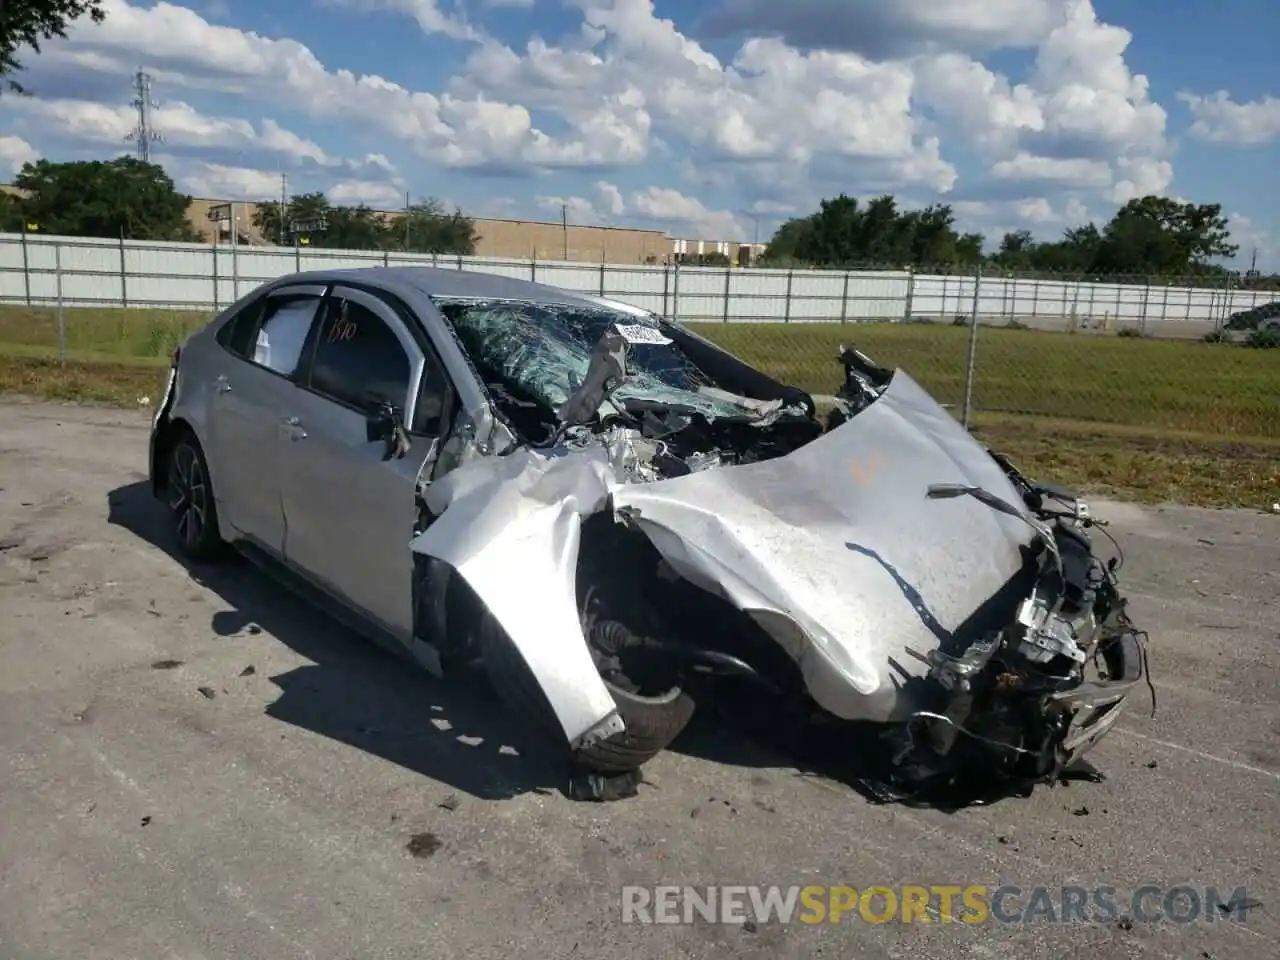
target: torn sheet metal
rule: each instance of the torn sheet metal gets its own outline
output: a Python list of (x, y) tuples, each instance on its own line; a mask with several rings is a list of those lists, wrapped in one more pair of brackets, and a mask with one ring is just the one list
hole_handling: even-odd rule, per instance
[(995, 511), (972, 497), (932, 500), (926, 494), (932, 483), (976, 485), (1016, 504), (1020, 498), (997, 462), (910, 377), (899, 371), (881, 398), (842, 426), (783, 457), (745, 465), (702, 469), (680, 477), (649, 482), (635, 468), (634, 446), (603, 440), (550, 452), (526, 449), (462, 466), (427, 489), (428, 506), (440, 517), (413, 542), (413, 549), (449, 562), (464, 576), (520, 649), (552, 704), (571, 744), (615, 714), (613, 703), (589, 656), (578, 618), (575, 595), (576, 560), (583, 518), (608, 507), (643, 531), (672, 567), (685, 578), (751, 614), (799, 662), (814, 700), (837, 717), (885, 722), (905, 720), (919, 705), (911, 694), (912, 679), (926, 676), (928, 668), (906, 650), (951, 649), (953, 631), (1022, 569), (1022, 549), (1035, 535), (1023, 518)]
[(571, 746), (603, 728), (621, 730), (612, 699), (591, 658), (579, 622), (575, 592), (576, 568), (582, 518), (603, 509), (613, 484), (613, 469), (604, 446), (585, 449), (546, 452), (522, 448), (507, 456), (474, 461), (450, 473), (426, 489), (425, 500), (437, 519), (411, 542), (412, 550), (450, 563), (478, 595), (517, 646), (552, 705)]
[(1035, 532), (1020, 518), (999, 513), (971, 498), (928, 500), (925, 493), (933, 482), (959, 482), (980, 486), (1016, 504), (1020, 498), (1001, 469), (974, 439), (909, 377), (899, 371), (882, 398), (844, 425), (784, 457), (748, 465), (700, 472), (648, 485), (630, 485), (614, 491), (614, 508), (628, 513), (677, 571), (694, 583), (717, 592), (754, 616), (790, 650), (800, 663), (814, 700), (838, 717), (886, 722), (905, 719), (915, 708), (903, 691), (909, 678), (925, 676), (928, 669), (906, 651), (951, 647), (951, 633), (1022, 569), (1021, 547), (1031, 542)]

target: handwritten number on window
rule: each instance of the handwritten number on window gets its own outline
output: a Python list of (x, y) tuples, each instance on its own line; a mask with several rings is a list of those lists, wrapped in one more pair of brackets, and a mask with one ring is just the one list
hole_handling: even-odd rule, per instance
[(341, 304), (339, 315), (331, 325), (327, 339), (329, 343), (345, 342), (353, 339), (357, 332), (357, 327), (356, 323), (348, 319), (348, 302), (344, 300)]

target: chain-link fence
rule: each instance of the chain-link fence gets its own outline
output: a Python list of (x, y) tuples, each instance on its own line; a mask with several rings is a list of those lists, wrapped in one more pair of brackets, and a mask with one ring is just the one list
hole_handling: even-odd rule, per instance
[[(822, 395), (835, 392), (840, 382), (839, 346), (851, 342), (880, 362), (905, 369), (967, 423), (1033, 417), (1027, 429), (1042, 429), (1046, 420), (1098, 424), (1164, 436), (1184, 432), (1219, 437), (1280, 438), (1280, 350), (1247, 349), (1246, 337), (1263, 346), (1257, 328), (1280, 324), (1280, 290), (1244, 286), (1238, 276), (1092, 278), (1074, 275), (1016, 274), (990, 267), (970, 272), (874, 269), (829, 271), (593, 264), (436, 257), (436, 265), (502, 274), (623, 300), (679, 319), (776, 377)], [(0, 237), (0, 354), (61, 357), (62, 361), (131, 364), (163, 361), (187, 332), (206, 321), (213, 311), (276, 276), (308, 268), (433, 262), (433, 258), (387, 254), (242, 250), (191, 245)]]

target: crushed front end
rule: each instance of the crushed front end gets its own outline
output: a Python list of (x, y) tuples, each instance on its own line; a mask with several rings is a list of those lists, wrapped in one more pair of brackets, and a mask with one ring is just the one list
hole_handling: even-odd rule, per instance
[[(1101, 777), (1082, 757), (1114, 726), (1128, 694), (1146, 677), (1146, 634), (1132, 623), (1119, 587), (1120, 552), (1104, 563), (1095, 553), (1091, 531), (1105, 531), (1106, 521), (1093, 517), (1086, 501), (1076, 493), (1030, 481), (999, 453), (991, 452), (1023, 502), (1010, 503), (980, 488), (941, 483), (928, 489), (931, 500), (970, 495), (997, 512), (1022, 517), (1036, 532), (1024, 573), (1006, 604), (1008, 622), (979, 636), (960, 649), (907, 650), (928, 669), (934, 707), (915, 711), (906, 723), (891, 726), (882, 736), (888, 751), (887, 775), (879, 786), (882, 798), (931, 800), (997, 794), (1072, 777)], [(834, 417), (837, 423), (870, 401), (877, 379), (885, 373), (856, 351), (841, 349), (846, 379)]]

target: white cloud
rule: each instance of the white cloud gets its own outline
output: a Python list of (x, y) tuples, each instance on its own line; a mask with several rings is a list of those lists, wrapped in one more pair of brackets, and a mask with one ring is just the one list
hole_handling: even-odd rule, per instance
[(272, 172), (203, 162), (185, 163), (177, 158), (159, 156), (156, 161), (163, 163), (174, 178), (176, 185), (190, 196), (254, 202), (277, 199), (280, 193), (280, 174)]
[[(258, 130), (246, 119), (205, 116), (184, 102), (174, 102), (152, 109), (153, 127), (169, 146), (216, 148), (237, 151), (262, 150), (288, 157), (295, 162), (306, 159), (324, 166), (340, 166), (344, 161), (329, 154), (312, 141), (284, 128), (272, 119), (262, 119)], [(79, 100), (24, 98), (5, 100), (4, 106), (15, 114), (38, 122), (42, 129), (63, 134), (83, 142), (124, 147), (126, 140), (136, 128), (137, 114), (131, 107)]]
[(339, 205), (363, 205), (378, 209), (394, 210), (403, 209), (405, 202), (405, 193), (392, 183), (348, 179), (340, 181), (327, 189), (325, 193), (330, 202)]
[(1192, 136), (1209, 142), (1242, 146), (1263, 144), (1280, 138), (1280, 98), (1268, 96), (1254, 102), (1236, 103), (1226, 91), (1220, 90), (1208, 97), (1182, 92), (1177, 96), (1188, 105), (1193, 117), (1193, 123), (1189, 130)]
[(29, 162), (34, 163), (39, 157), (39, 153), (25, 140), (16, 136), (0, 136), (0, 168), (7, 173), (17, 174), (25, 164)]
[[(413, 18), (423, 32), (429, 34), (440, 34), (458, 40), (477, 40), (481, 35), (468, 21), (461, 9), (450, 12), (442, 9), (439, 0), (321, 0), (327, 4), (369, 11), (379, 10), (401, 13)], [(517, 0), (516, 4), (506, 3), (505, 5), (523, 5), (524, 0)]]
[(1139, 158), (1122, 157), (1117, 162), (1117, 169), (1120, 177), (1114, 185), (1109, 194), (1110, 199), (1117, 204), (1123, 204), (1134, 198), (1163, 193), (1173, 181), (1173, 169), (1170, 161), (1138, 157)]
[(1233, 241), (1240, 247), (1236, 262), (1245, 270), (1251, 265), (1256, 254), (1258, 269), (1262, 271), (1274, 270), (1280, 267), (1280, 237), (1246, 215), (1239, 212), (1231, 212), (1228, 219)]
[(1020, 151), (1011, 158), (999, 161), (992, 166), (990, 172), (997, 180), (1034, 181), (1045, 183), (1057, 183), (1070, 186), (1086, 186), (1105, 187), (1112, 183), (1112, 171), (1109, 163), (1081, 158), (1056, 158), (1036, 156), (1024, 151)]
[[(626, 97), (583, 110), (568, 137), (552, 137), (536, 127), (526, 106), (482, 97), (413, 91), (380, 76), (328, 70), (308, 47), (292, 39), (272, 39), (233, 28), (211, 25), (192, 10), (163, 1), (150, 8), (133, 7), (124, 0), (105, 0), (106, 22), (88, 27), (77, 20), (69, 29), (71, 44), (53, 44), (42, 58), (47, 64), (121, 74), (130, 72), (143, 57), (157, 82), (228, 93), (301, 111), (318, 120), (345, 122), (403, 140), (421, 155), (448, 166), (571, 167), (638, 162), (648, 145), (642, 117), (635, 117), (639, 133), (625, 122), (631, 102)], [(434, 5), (406, 0), (392, 7), (430, 22)]]
[(613, 184), (603, 181), (597, 181), (594, 185), (600, 196), (605, 209), (609, 214), (615, 217), (624, 215), (626, 207), (621, 191)]
[[(319, 166), (354, 197), (404, 189), (388, 156), (407, 169), (423, 165), (521, 174), (577, 169), (593, 187), (542, 188), (537, 200), (602, 219), (643, 218), (708, 235), (742, 235), (741, 222), (725, 206), (764, 216), (800, 213), (838, 190), (975, 197), (999, 192), (998, 215), (1042, 224), (1063, 216), (1071, 202), (1116, 201), (1167, 188), (1173, 180), (1164, 109), (1151, 99), (1148, 82), (1127, 65), (1130, 31), (1099, 21), (1090, 0), (905, 0), (891, 5), (867, 0), (794, 0), (789, 4), (723, 0), (704, 29), (745, 39), (719, 57), (682, 26), (656, 15), (652, 0), (566, 0), (582, 17), (579, 31), (552, 43), (536, 36), (513, 49), (468, 22), (463, 0), (327, 0), (348, 7), (409, 17), (424, 32), (460, 42), (467, 62), (442, 88), (429, 91), (327, 65), (302, 43), (212, 24), (192, 10), (163, 0), (149, 7), (107, 0), (105, 24), (73, 23), (68, 41), (53, 41), (33, 66), (59, 74), (126, 76), (142, 61), (168, 96), (185, 96), (195, 104), (208, 92), (240, 99), (245, 116), (208, 116), (179, 99), (157, 109), (155, 119), (175, 151), (226, 148), (246, 153), (243, 167), (215, 167), (226, 180), (254, 187), (252, 150)], [(135, 121), (129, 106), (53, 100), (12, 107), (0, 101), (0, 123), (20, 115), (64, 138), (118, 146)], [(262, 115), (302, 116), (352, 142), (375, 141), (382, 152), (347, 160)], [(974, 57), (1000, 47), (1029, 51), (1032, 66), (1020, 79), (995, 71)], [(676, 174), (703, 199), (666, 187), (635, 188), (619, 171), (652, 167)], [(1236, 106), (1220, 94), (1200, 110), (1259, 109), (1274, 101)], [(976, 169), (962, 178), (956, 147), (977, 158)], [(41, 140), (23, 127), (16, 132), (39, 147)], [(487, 0), (492, 5), (526, 5), (527, 0)], [(212, 168), (185, 175), (212, 181)]]
[(846, 49), (877, 57), (901, 55), (939, 44), (977, 50), (1034, 45), (1049, 28), (1057, 4), (1052, 0), (951, 0), (942, 4), (934, 0), (899, 0), (890, 4), (881, 0), (791, 0), (785, 4), (773, 0), (720, 0), (718, 8), (702, 22), (703, 29), (716, 36), (776, 34), (795, 46)]
[(576, 196), (537, 196), (535, 200), (536, 205), (541, 209), (554, 214), (557, 220), (563, 215), (570, 223), (587, 224), (599, 223), (603, 218), (590, 200)]

